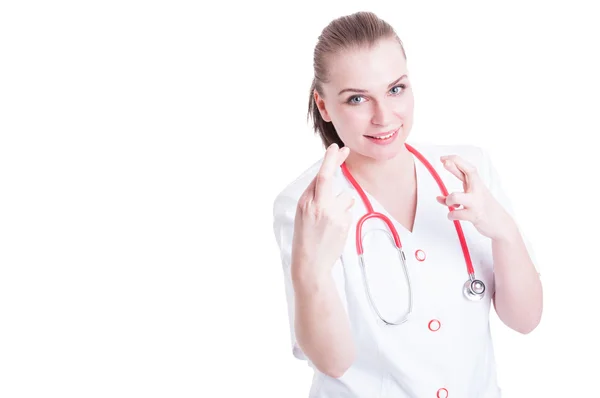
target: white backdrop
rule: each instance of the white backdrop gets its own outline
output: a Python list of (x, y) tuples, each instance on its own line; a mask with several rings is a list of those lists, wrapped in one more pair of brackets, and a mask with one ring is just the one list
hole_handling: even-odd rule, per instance
[(597, 119), (600, 87), (598, 49), (599, 26), (590, 1), (568, 1), (562, 6), (530, 1), (503, 2), (493, 6), (474, 1), (347, 1), (337, 6), (323, 1), (279, 2), (185, 2), (177, 1), (31, 2), (3, 2), (0, 8), (0, 397), (223, 397), (253, 395), (264, 397), (307, 397), (311, 374), (309, 367), (291, 356), (281, 264), (272, 229), (272, 203), (277, 193), (322, 154), (321, 144), (305, 123), (308, 92), (312, 77), (312, 49), (321, 30), (332, 18), (367, 8), (393, 24), (405, 44), (416, 101), (415, 122), (410, 139), (416, 142), (469, 143), (489, 149), (543, 269), (545, 308), (542, 323), (531, 335), (519, 335), (493, 319), (500, 383), (506, 398), (553, 396), (572, 397), (598, 395), (596, 358), (600, 355), (597, 337), (598, 221)]

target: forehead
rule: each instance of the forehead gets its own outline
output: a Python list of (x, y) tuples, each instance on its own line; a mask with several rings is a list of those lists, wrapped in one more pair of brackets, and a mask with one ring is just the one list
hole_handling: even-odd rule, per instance
[(337, 88), (350, 87), (369, 89), (371, 87), (387, 86), (388, 84), (404, 74), (408, 74), (406, 62), (400, 44), (395, 40), (389, 39), (380, 41), (371, 47), (363, 47), (346, 50), (331, 57), (328, 61), (328, 77), (329, 85)]

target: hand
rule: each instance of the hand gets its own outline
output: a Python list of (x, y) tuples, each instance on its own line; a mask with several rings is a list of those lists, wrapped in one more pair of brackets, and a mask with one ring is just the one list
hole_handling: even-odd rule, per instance
[(333, 191), (333, 180), (336, 171), (346, 159), (349, 153), (349, 148), (345, 147), (341, 149), (335, 144), (331, 144), (326, 151), (320, 170), (299, 199), (296, 211), (292, 249), (292, 272), (308, 272), (310, 276), (321, 275), (330, 271), (342, 252), (352, 220), (350, 210), (354, 203), (353, 197), (346, 192), (336, 196)]
[(446, 169), (463, 182), (463, 192), (452, 192), (447, 197), (441, 196), (436, 197), (439, 203), (450, 207), (448, 218), (452, 220), (470, 221), (481, 234), (492, 239), (499, 239), (513, 235), (516, 226), (512, 218), (488, 190), (479, 175), (475, 167), (457, 155), (449, 155), (440, 158)]

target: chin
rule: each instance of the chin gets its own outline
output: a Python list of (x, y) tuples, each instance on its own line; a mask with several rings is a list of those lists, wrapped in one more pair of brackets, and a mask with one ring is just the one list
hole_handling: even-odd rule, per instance
[(378, 160), (383, 160), (381, 161), (389, 160), (393, 159), (401, 153), (400, 149), (395, 151), (385, 151), (389, 153), (381, 154), (380, 154), (375, 158)]
[(380, 148), (370, 148), (370, 157), (376, 160), (384, 161), (393, 159), (402, 153), (404, 149), (404, 140), (398, 140), (398, 141), (389, 146)]
[(375, 161), (386, 161), (391, 160), (398, 156), (402, 152), (401, 148), (394, 145), (394, 148), (386, 148), (383, 150), (373, 150), (370, 148), (367, 150), (359, 152), (362, 157), (368, 158)]

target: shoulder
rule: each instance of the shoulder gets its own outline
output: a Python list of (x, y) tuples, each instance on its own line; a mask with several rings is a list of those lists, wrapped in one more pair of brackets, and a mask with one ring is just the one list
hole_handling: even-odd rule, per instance
[(424, 143), (408, 143), (420, 152), (431, 162), (438, 162), (441, 156), (458, 155), (476, 167), (485, 163), (486, 161), (486, 153), (485, 149), (479, 146), (470, 144), (446, 144)]
[(323, 158), (320, 158), (309, 166), (298, 175), (292, 177), (287, 185), (276, 194), (273, 203), (273, 215), (276, 222), (285, 219), (289, 222), (291, 222), (295, 215), (297, 205), (300, 198), (311, 182), (317, 174), (322, 164)]
[(275, 202), (284, 198), (286, 198), (297, 201), (316, 175), (321, 165), (323, 159), (319, 159), (303, 171), (298, 175), (293, 177), (290, 181), (275, 197)]
[[(441, 156), (453, 155), (457, 155), (473, 165), (484, 178), (487, 183), (488, 179), (489, 162), (487, 151), (482, 147), (470, 144), (442, 144), (423, 142), (408, 142), (408, 144), (414, 148), (420, 153), (438, 170), (443, 170), (443, 166), (439, 160)], [(294, 212), (298, 201), (303, 193), (319, 171), (323, 158), (320, 158), (291, 180), (276, 196), (273, 203), (273, 210), (276, 217), (285, 213)], [(337, 191), (341, 190), (341, 179), (342, 175), (341, 170), (337, 170), (334, 180), (334, 189)]]
[[(298, 175), (292, 178), (288, 184), (275, 196), (275, 204), (283, 202), (297, 202), (320, 170), (324, 157), (321, 157)], [(341, 192), (343, 186), (342, 182), (344, 178), (340, 167), (338, 167), (335, 172), (334, 177), (332, 182), (334, 191), (337, 194)]]
[(273, 208), (274, 216), (277, 217), (282, 215), (282, 213), (289, 213), (290, 211), (295, 210), (297, 203), (303, 193), (316, 175), (322, 162), (322, 159), (315, 162), (298, 175), (292, 178), (290, 182), (280, 191), (277, 194), (274, 199)]
[(473, 166), (487, 184), (490, 179), (490, 159), (487, 150), (483, 147), (471, 144), (447, 144), (425, 143), (408, 143), (418, 151), (437, 169), (444, 169), (440, 159), (441, 156), (457, 155)]

